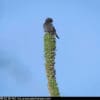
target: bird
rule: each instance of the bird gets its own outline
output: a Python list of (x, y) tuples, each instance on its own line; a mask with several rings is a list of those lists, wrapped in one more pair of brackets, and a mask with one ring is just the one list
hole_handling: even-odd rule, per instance
[(46, 19), (43, 25), (44, 31), (45, 32), (47, 32), (51, 34), (56, 36), (57, 39), (59, 39), (59, 37), (57, 33), (56, 34), (56, 30), (52, 23), (53, 21), (53, 19), (51, 18), (46, 18)]

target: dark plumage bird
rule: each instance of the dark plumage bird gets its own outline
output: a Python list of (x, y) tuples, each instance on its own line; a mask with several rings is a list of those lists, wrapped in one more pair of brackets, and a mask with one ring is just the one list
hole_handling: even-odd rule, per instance
[(50, 34), (55, 35), (59, 40), (59, 37), (56, 32), (56, 30), (52, 23), (53, 21), (53, 19), (52, 18), (48, 18), (45, 20), (45, 24), (44, 22), (43, 27), (45, 32), (49, 32)]

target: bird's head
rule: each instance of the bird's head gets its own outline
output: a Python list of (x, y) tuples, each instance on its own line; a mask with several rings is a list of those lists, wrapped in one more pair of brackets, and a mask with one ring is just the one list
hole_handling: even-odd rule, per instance
[(46, 18), (45, 22), (48, 23), (52, 23), (53, 21), (53, 19), (51, 18)]

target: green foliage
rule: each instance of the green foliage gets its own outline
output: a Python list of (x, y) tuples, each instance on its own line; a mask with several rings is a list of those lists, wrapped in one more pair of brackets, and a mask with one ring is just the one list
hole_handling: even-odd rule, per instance
[(56, 72), (54, 67), (55, 63), (55, 58), (56, 52), (55, 54), (56, 48), (56, 41), (55, 36), (50, 34), (51, 33), (45, 33), (44, 38), (44, 45), (45, 59), (45, 64), (46, 70), (48, 81), (48, 88), (50, 92), (50, 95), (53, 96), (60, 96), (60, 94), (57, 86), (56, 79), (55, 74), (56, 76)]

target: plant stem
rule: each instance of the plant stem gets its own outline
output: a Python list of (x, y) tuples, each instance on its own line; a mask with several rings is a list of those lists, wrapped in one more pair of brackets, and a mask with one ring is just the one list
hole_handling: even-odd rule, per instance
[(51, 96), (60, 96), (59, 90), (57, 84), (56, 80), (56, 76), (54, 75), (56, 75), (55, 66), (55, 58), (56, 52), (55, 54), (56, 48), (56, 41), (55, 36), (50, 34), (51, 33), (45, 33), (44, 38), (44, 45), (45, 59), (45, 66), (47, 75), (48, 83), (48, 88)]

